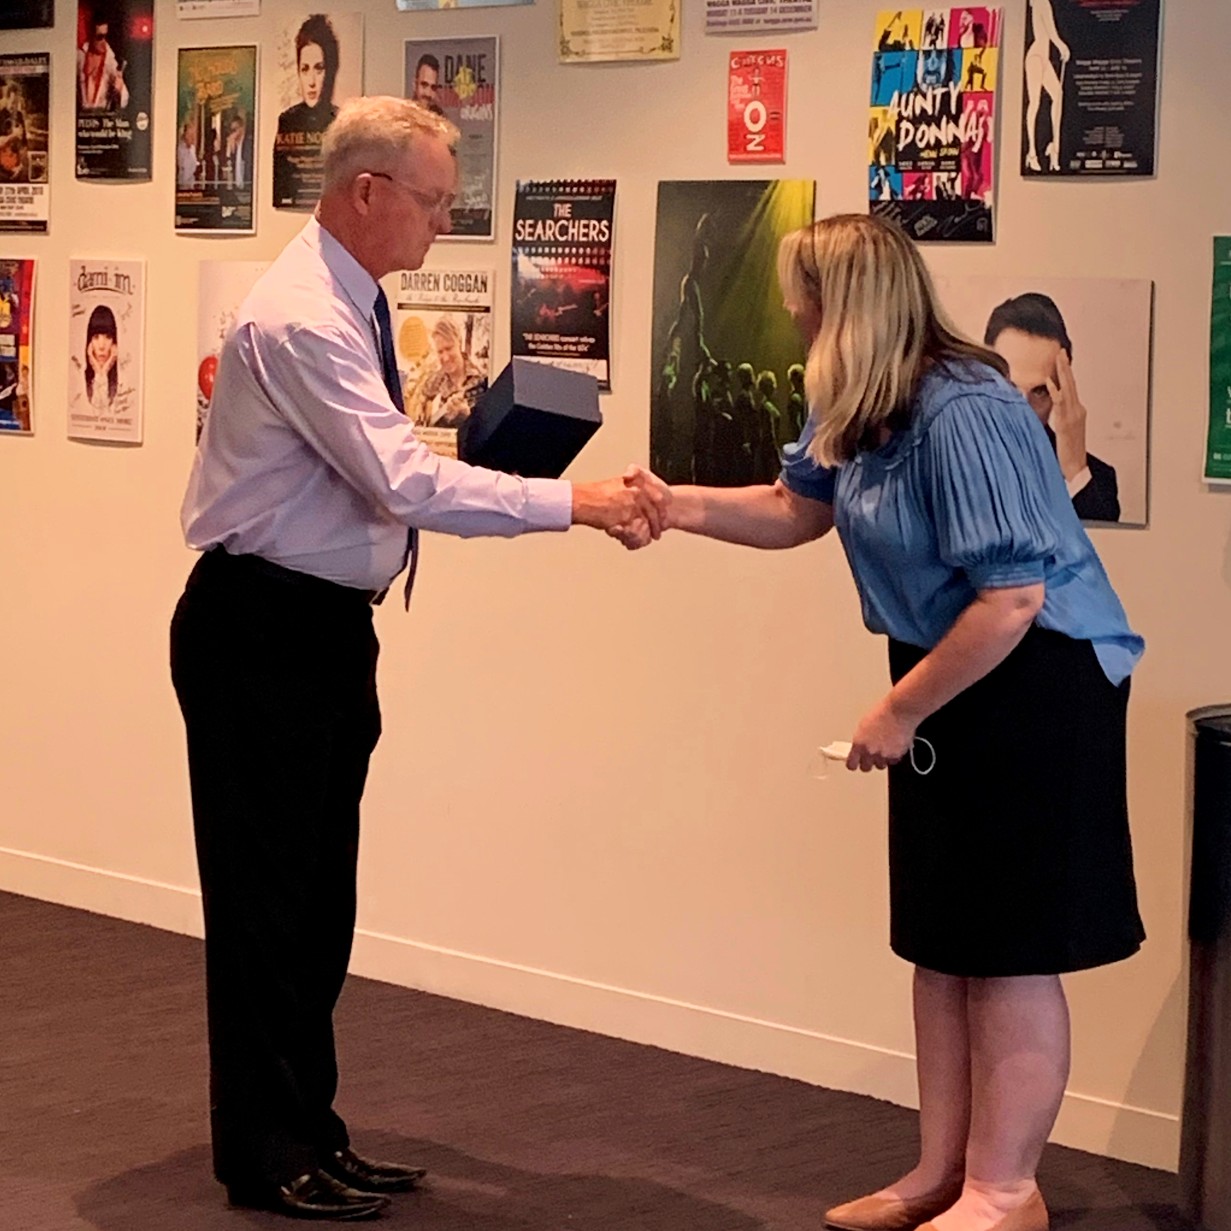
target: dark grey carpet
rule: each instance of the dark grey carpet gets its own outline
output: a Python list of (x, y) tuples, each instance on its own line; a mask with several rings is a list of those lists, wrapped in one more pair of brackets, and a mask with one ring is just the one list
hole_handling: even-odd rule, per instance
[[(827, 1205), (874, 1188), (911, 1164), (916, 1130), (914, 1113), (880, 1102), (618, 1041), (374, 982), (352, 978), (338, 1010), (343, 1087), (339, 1103), (359, 1148), (375, 1155), (421, 1162), (433, 1173), (423, 1191), (399, 1198), (380, 1226), (440, 1231), (782, 1231), (818, 1228)], [(0, 893), (0, 1227), (5, 1230), (199, 1231), (300, 1225), (272, 1215), (229, 1210), (210, 1174), (207, 1136), (201, 945), (190, 938)], [(1059, 1231), (1188, 1231), (1174, 1208), (1175, 1176), (1053, 1146), (1046, 1154), (1042, 1180)]]

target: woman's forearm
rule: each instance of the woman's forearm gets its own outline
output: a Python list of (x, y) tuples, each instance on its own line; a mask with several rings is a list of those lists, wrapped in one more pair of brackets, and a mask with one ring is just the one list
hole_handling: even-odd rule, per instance
[(833, 526), (832, 506), (796, 495), (779, 482), (775, 484), (728, 488), (689, 486), (672, 486), (672, 499), (668, 514), (668, 525), (673, 528), (727, 542), (768, 549), (793, 547), (821, 536)]
[(1022, 640), (1042, 605), (1044, 594), (1043, 584), (981, 591), (941, 640), (890, 692), (888, 702), (893, 711), (906, 722), (916, 725), (998, 666)]

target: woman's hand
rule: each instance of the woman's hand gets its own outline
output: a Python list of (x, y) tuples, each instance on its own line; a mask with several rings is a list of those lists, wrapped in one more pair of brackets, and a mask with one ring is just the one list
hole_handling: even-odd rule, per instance
[(906, 719), (894, 709), (890, 697), (886, 696), (861, 719), (854, 734), (851, 752), (846, 761), (847, 769), (867, 772), (895, 764), (908, 754), (913, 744), (917, 722)]

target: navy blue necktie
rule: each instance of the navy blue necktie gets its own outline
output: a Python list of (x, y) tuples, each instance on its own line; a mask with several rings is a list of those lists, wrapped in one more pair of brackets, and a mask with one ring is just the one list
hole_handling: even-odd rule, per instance
[[(383, 289), (379, 288), (374, 305), (383, 379), (392, 401), (397, 410), (405, 415), (405, 408), (392, 337), (392, 325), (389, 305)], [(408, 533), (406, 562), (408, 566), (404, 590), (405, 605), (408, 610), (418, 565), (419, 549), (419, 535), (417, 527), (410, 527)]]

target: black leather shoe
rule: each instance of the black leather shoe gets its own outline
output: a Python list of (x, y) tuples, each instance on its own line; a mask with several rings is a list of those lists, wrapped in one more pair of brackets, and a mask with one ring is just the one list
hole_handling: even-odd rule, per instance
[(349, 1147), (331, 1154), (321, 1167), (333, 1178), (352, 1189), (365, 1193), (382, 1193), (410, 1191), (427, 1173), (425, 1168), (404, 1166), (387, 1162), (367, 1160), (357, 1155)]
[(228, 1196), (232, 1205), (266, 1210), (305, 1219), (349, 1221), (372, 1218), (389, 1204), (388, 1198), (369, 1192), (356, 1191), (319, 1168), (287, 1184), (270, 1188), (246, 1185), (228, 1185)]

